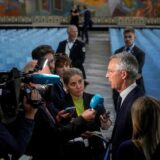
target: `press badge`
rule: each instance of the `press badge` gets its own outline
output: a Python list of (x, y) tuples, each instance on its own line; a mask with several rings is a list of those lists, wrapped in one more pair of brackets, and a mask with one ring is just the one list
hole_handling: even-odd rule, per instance
[(84, 46), (82, 49), (82, 52), (85, 52), (86, 50)]

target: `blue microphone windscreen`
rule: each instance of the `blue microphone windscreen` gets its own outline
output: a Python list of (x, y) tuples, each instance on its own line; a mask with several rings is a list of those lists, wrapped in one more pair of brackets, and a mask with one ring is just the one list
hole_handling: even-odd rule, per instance
[(93, 96), (90, 102), (90, 107), (94, 109), (96, 109), (96, 106), (100, 104), (103, 104), (104, 100), (104, 98), (99, 94), (97, 94)]
[(52, 84), (56, 83), (60, 81), (60, 77), (58, 75), (50, 74), (33, 74), (31, 75), (32, 81), (30, 82), (37, 84)]

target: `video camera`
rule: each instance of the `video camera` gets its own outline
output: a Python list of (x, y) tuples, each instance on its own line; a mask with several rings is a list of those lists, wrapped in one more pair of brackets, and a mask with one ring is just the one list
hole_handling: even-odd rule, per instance
[[(33, 71), (32, 71), (28, 73), (24, 73), (20, 71), (16, 68), (12, 68), (11, 71), (7, 72), (0, 72), (0, 121), (5, 123), (9, 123), (13, 121), (17, 116), (17, 115), (21, 109), (20, 107), (21, 105), (20, 98), (21, 86), (22, 82), (26, 84), (31, 82), (37, 84), (48, 85), (56, 83), (60, 80), (60, 77), (58, 75), (48, 74), (31, 74), (38, 71), (42, 69), (43, 68), (39, 65), (40, 63), (41, 62), (37, 62), (37, 64)], [(41, 91), (42, 87), (40, 88), (34, 88)]]

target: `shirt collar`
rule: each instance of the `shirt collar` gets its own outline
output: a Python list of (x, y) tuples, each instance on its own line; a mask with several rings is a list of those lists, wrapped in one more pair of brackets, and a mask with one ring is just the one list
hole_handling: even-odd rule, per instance
[(131, 91), (137, 86), (136, 82), (135, 82), (129, 86), (124, 90), (120, 93), (120, 95), (122, 99), (121, 104), (122, 104), (124, 100)]
[(69, 39), (67, 39), (67, 43), (73, 43), (73, 45), (76, 40), (75, 38), (73, 41), (69, 41)]
[(129, 49), (129, 51), (130, 53), (135, 45), (135, 43), (134, 43), (129, 47), (125, 46), (125, 52), (128, 47)]

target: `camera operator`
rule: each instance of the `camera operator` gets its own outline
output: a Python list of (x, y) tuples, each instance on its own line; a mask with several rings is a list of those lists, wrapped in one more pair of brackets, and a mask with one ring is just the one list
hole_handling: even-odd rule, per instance
[[(1, 121), (0, 126), (0, 158), (4, 158), (5, 160), (14, 159), (18, 159), (21, 155), (25, 153), (26, 149), (27, 146), (30, 140), (32, 134), (34, 123), (33, 119), (37, 111), (38, 110), (34, 108), (29, 104), (28, 103), (26, 97), (24, 97), (23, 102), (24, 110), (24, 114), (22, 115), (17, 116), (17, 119), (13, 122), (10, 124), (3, 124)], [(37, 100), (41, 97), (40, 96), (37, 91), (33, 90), (31, 94), (31, 99), (33, 100)]]

